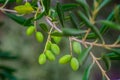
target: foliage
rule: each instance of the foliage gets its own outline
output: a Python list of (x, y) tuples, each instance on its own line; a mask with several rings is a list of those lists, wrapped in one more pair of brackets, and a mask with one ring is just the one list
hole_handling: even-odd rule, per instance
[[(56, 55), (60, 54), (60, 49), (58, 45), (61, 40), (61, 38), (66, 37), (69, 39), (70, 54), (68, 53), (62, 57), (60, 58), (59, 63), (62, 64), (70, 63), (71, 68), (75, 71), (79, 69), (79, 67), (83, 66), (86, 61), (88, 56), (92, 57), (93, 62), (87, 67), (83, 75), (83, 80), (88, 80), (91, 72), (92, 67), (93, 69), (94, 64), (96, 64), (100, 70), (101, 74), (108, 80), (110, 80), (109, 76), (107, 75), (106, 71), (110, 69), (112, 59), (113, 60), (120, 60), (120, 43), (119, 45), (120, 38), (119, 36), (113, 44), (107, 44), (105, 40), (103, 35), (110, 29), (113, 29), (117, 31), (120, 31), (120, 23), (119, 25), (120, 18), (115, 16), (118, 16), (120, 12), (120, 8), (119, 5), (116, 5), (115, 9), (109, 14), (107, 19), (97, 19), (98, 16), (100, 16), (99, 13), (105, 5), (109, 3), (112, 0), (93, 0), (93, 4), (91, 8), (86, 1), (87, 0), (78, 0), (74, 3), (61, 4), (60, 2), (57, 2), (55, 7), (51, 7), (51, 0), (34, 0), (30, 2), (27, 1), (25, 2), (21, 0), (0, 0), (0, 3), (4, 3), (4, 4), (0, 9), (4, 14), (13, 20), (22, 25), (28, 27), (26, 31), (26, 35), (31, 36), (34, 32), (35, 34), (36, 40), (40, 43), (44, 41), (44, 36), (42, 32), (38, 31), (38, 28), (37, 24), (39, 24), (40, 28), (41, 29), (48, 34), (48, 37), (46, 41), (45, 47), (43, 51), (44, 52), (40, 54), (38, 62), (41, 64), (45, 64), (47, 60), (54, 61), (56, 57)], [(107, 50), (109, 51), (100, 53), (102, 55), (97, 58), (92, 51), (93, 47), (101, 47)], [(14, 6), (14, 10), (5, 9), (4, 6), (11, 2), (17, 2), (18, 6)], [(104, 61), (107, 69), (105, 70), (99, 62), (98, 60)], [(44, 19), (47, 23), (43, 23), (37, 21), (42, 19)], [(67, 22), (70, 22), (72, 25), (72, 27), (66, 26)], [(27, 18), (25, 18), (25, 15), (29, 15), (30, 14), (34, 16)], [(99, 25), (100, 27), (97, 26)], [(93, 41), (88, 41), (91, 40)]]

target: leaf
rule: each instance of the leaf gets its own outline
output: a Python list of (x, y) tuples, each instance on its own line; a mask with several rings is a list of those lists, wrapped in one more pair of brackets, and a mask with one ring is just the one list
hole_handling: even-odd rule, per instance
[(45, 8), (45, 12), (48, 16), (50, 8), (51, 0), (43, 0), (43, 3)]
[(85, 70), (83, 75), (82, 80), (89, 80), (89, 75), (92, 73), (90, 73), (94, 64), (92, 64), (88, 66)]
[[(4, 14), (6, 15), (13, 20), (20, 24), (25, 26), (29, 26), (32, 25), (31, 21), (29, 21), (25, 18), (21, 16), (18, 16), (14, 14), (5, 12)], [(27, 22), (27, 23), (26, 24), (26, 22)], [(29, 23), (29, 24), (28, 25), (28, 23)]]
[(16, 70), (16, 69), (6, 66), (0, 65), (0, 69), (2, 69), (6, 71), (12, 73), (10, 72), (15, 72)]
[[(5, 3), (7, 1), (5, 0), (0, 0), (0, 3)], [(8, 2), (12, 3), (10, 2), (16, 2), (16, 0), (9, 0)]]
[(86, 16), (81, 12), (79, 11), (78, 13), (80, 18), (84, 21), (87, 26), (87, 27), (91, 28), (92, 31), (95, 32), (95, 33), (99, 38), (101, 41), (104, 41), (99, 31), (96, 27), (95, 25), (94, 27), (93, 23), (92, 25)]
[(43, 17), (45, 13), (43, 12), (41, 13), (39, 13), (36, 18), (36, 19), (33, 20), (38, 20), (42, 18)]
[(111, 59), (109, 60), (120, 60), (120, 55), (115, 54), (117, 53), (111, 52), (113, 53), (107, 53), (106, 56), (107, 56)]
[(64, 12), (63, 12), (61, 4), (58, 2), (56, 6), (56, 11), (58, 15), (61, 25), (64, 27)]
[(59, 32), (52, 32), (51, 35), (54, 36), (60, 37), (63, 36), (63, 33)]
[(111, 64), (111, 62), (108, 56), (104, 55), (103, 54), (102, 59), (104, 62), (107, 70), (110, 70)]
[[(102, 35), (110, 28), (106, 25), (102, 25), (100, 29), (100, 32)], [(114, 11), (112, 11), (109, 16), (108, 16), (106, 20), (111, 21), (114, 19)]]
[(102, 4), (101, 2), (98, 8), (98, 10), (102, 9), (105, 5), (109, 3), (111, 0), (103, 0)]
[(79, 62), (81, 66), (88, 55), (89, 51), (91, 50), (92, 46), (87, 47), (89, 48), (84, 49), (78, 57), (78, 60)]
[(67, 11), (77, 8), (79, 5), (75, 3), (67, 3), (69, 4), (64, 4), (62, 5), (62, 9), (63, 11)]
[(116, 22), (119, 23), (120, 23), (120, 15), (119, 17), (120, 11), (120, 5), (119, 5), (115, 7), (114, 12), (114, 17)]
[(109, 50), (117, 54), (118, 55), (120, 55), (120, 49), (116, 49), (113, 48)]
[(86, 1), (87, 0), (76, 0), (84, 10), (88, 17), (90, 16), (89, 9), (89, 7)]
[(17, 59), (18, 57), (19, 56), (14, 56), (9, 53), (11, 52), (5, 52), (0, 50), (0, 59)]
[(46, 24), (44, 23), (40, 23), (39, 25), (41, 28), (43, 30), (47, 32), (48, 32), (48, 28)]
[(113, 29), (120, 30), (120, 25), (117, 24), (112, 22), (112, 21), (103, 20), (99, 22)]
[(78, 28), (77, 29), (79, 28), (78, 20), (76, 16), (73, 12), (70, 12), (70, 18), (72, 25), (73, 23), (74, 28)]
[(70, 28), (63, 28), (63, 30), (62, 30), (64, 35), (67, 36), (81, 36), (79, 35), (87, 32), (83, 30), (81, 30)]

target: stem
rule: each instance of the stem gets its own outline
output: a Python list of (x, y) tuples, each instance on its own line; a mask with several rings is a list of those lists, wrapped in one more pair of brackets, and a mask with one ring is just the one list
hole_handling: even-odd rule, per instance
[(44, 54), (47, 49), (47, 45), (50, 40), (50, 35), (53, 29), (53, 28), (52, 26), (49, 32), (48, 31), (48, 36), (45, 46), (45, 47), (43, 52)]
[(69, 36), (69, 43), (70, 53), (72, 57), (72, 40)]

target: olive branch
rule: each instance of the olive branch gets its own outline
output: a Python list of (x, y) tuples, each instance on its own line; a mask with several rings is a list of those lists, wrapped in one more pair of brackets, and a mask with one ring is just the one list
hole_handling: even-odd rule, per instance
[[(66, 37), (70, 40), (69, 41), (70, 54), (67, 54), (60, 58), (59, 63), (61, 64), (65, 64), (70, 62), (70, 65), (73, 70), (76, 71), (80, 68), (79, 67), (83, 65), (88, 55), (90, 55), (93, 61), (92, 62), (86, 69), (83, 76), (82, 80), (87, 80), (89, 79), (90, 71), (91, 71), (94, 64), (96, 64), (100, 70), (102, 75), (105, 79), (110, 80), (110, 79), (106, 72), (107, 70), (104, 69), (100, 63), (99, 60), (103, 60), (105, 63), (108, 70), (110, 69), (112, 59), (120, 59), (120, 52), (119, 46), (120, 48), (119, 40), (120, 42), (120, 38), (118, 35), (118, 37), (114, 43), (110, 44), (106, 44), (106, 42), (104, 39), (103, 35), (107, 32), (109, 28), (113, 29), (120, 30), (120, 26), (119, 24), (115, 22), (115, 20), (119, 21), (119, 19), (115, 19), (114, 16), (117, 16), (119, 12), (119, 6), (120, 5), (116, 6), (115, 10), (111, 13), (110, 14), (106, 20), (98, 20), (96, 19), (99, 14), (99, 12), (106, 4), (110, 2), (110, 0), (103, 0), (105, 1), (97, 0), (93, 0), (93, 9), (91, 9), (86, 1), (87, 0), (76, 0), (76, 3), (66, 4), (63, 5), (59, 2), (58, 1), (55, 7), (56, 8), (52, 8), (50, 0), (43, 0), (33, 1), (37, 6), (32, 5), (29, 1), (25, 0), (25, 4), (23, 5), (19, 5), (14, 7), (14, 10), (12, 10), (4, 8), (10, 0), (5, 0), (4, 5), (0, 7), (0, 10), (9, 17), (20, 24), (24, 26), (28, 26), (26, 33), (29, 37), (30, 36), (34, 33), (36, 38), (38, 42), (42, 43), (44, 39), (44, 35), (37, 29), (38, 20), (43, 18), (48, 23), (39, 23), (42, 30), (46, 31), (48, 35), (48, 36), (43, 53), (40, 54), (39, 59), (39, 63), (41, 64), (45, 64), (47, 59), (51, 61), (55, 61), (55, 55), (57, 55), (60, 53), (60, 49), (58, 45), (62, 37)], [(92, 51), (93, 46), (94, 47), (101, 47), (111, 52), (109, 53), (104, 54), (98, 58), (96, 57)], [(34, 14), (34, 16), (30, 19), (25, 19), (23, 16), (28, 14)], [(65, 23), (67, 20), (73, 24), (73, 28), (66, 26)], [(78, 16), (81, 20), (81, 24), (79, 24), (77, 20), (78, 20), (76, 16)], [(96, 24), (102, 24), (101, 28), (97, 28)], [(75, 9), (77, 13), (78, 14), (76, 14), (71, 10)], [(67, 13), (67, 17), (66, 18), (64, 14), (65, 12)], [(83, 8), (80, 12), (79, 7)], [(54, 41), (53, 43), (51, 40), (52, 38)], [(89, 41), (89, 39), (91, 39), (94, 41)], [(82, 45), (84, 48), (83, 50), (81, 47)], [(85, 26), (88, 29), (84, 29)], [(17, 16), (18, 14), (22, 16)], [(51, 28), (48, 28), (48, 24), (49, 26)], [(15, 13), (13, 14), (10, 13)], [(75, 54), (72, 53), (77, 53)]]

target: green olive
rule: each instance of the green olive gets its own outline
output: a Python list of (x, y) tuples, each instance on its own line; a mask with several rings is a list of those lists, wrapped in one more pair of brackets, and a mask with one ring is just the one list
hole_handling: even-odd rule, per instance
[(46, 56), (43, 52), (39, 57), (39, 64), (45, 64), (46, 62)]
[(36, 35), (36, 40), (39, 42), (43, 42), (44, 37), (42, 33), (40, 32), (36, 32), (35, 37)]
[(82, 53), (81, 52), (81, 46), (79, 42), (73, 42), (73, 51), (78, 54)]
[(53, 53), (57, 55), (60, 54), (60, 49), (58, 45), (56, 44), (51, 44), (51, 49)]
[(29, 26), (31, 27), (28, 27), (26, 31), (26, 35), (31, 36), (35, 31), (35, 27), (33, 26)]
[(55, 60), (55, 56), (54, 55), (50, 50), (46, 50), (45, 55), (46, 53), (46, 58), (47, 56), (48, 60), (53, 61)]
[(59, 59), (59, 63), (61, 64), (65, 64), (69, 62), (70, 61), (72, 56), (70, 55), (65, 55)]
[(74, 56), (71, 60), (70, 64), (72, 69), (75, 71), (77, 71), (79, 68), (79, 62), (78, 61)]

